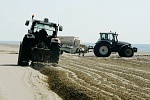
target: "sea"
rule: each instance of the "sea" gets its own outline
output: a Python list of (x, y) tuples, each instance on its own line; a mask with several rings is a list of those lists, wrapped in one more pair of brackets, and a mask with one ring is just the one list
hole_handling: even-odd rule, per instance
[[(132, 47), (134, 47), (138, 48), (138, 51), (143, 52), (150, 52), (150, 44), (132, 44)], [(0, 41), (1, 44), (14, 44), (19, 45), (21, 41)], [(94, 43), (83, 43), (86, 44), (88, 46), (94, 46), (96, 44)]]

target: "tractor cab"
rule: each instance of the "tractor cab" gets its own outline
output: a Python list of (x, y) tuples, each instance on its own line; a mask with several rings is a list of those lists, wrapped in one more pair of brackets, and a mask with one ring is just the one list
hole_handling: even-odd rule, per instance
[(109, 32), (107, 33), (99, 33), (100, 35), (100, 41), (103, 42), (109, 42), (107, 43), (111, 44), (111, 48), (115, 48), (114, 49), (117, 47), (118, 43), (118, 38), (117, 40), (118, 33), (117, 35), (115, 31), (115, 33)]
[(108, 33), (100, 33), (100, 40), (103, 41), (116, 42), (118, 42), (117, 36), (119, 35), (115, 33), (110, 33), (112, 32)]
[[(28, 31), (28, 33), (33, 34), (37, 35), (35, 34), (41, 31), (39, 30), (43, 30), (42, 29), (46, 31), (47, 35), (52, 35), (50, 36), (56, 37), (57, 36), (57, 32), (60, 31), (62, 31), (62, 26), (59, 26), (58, 24), (50, 22), (49, 21), (46, 17), (43, 21), (39, 20), (32, 19), (31, 27)], [(25, 24), (27, 26), (28, 26), (30, 22), (28, 19)]]

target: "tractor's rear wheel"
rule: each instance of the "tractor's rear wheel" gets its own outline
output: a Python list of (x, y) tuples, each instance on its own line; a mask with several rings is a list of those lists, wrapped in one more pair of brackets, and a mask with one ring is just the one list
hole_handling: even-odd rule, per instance
[(94, 48), (94, 54), (98, 57), (109, 57), (111, 53), (110, 46), (108, 44), (104, 43), (98, 43), (100, 44), (96, 44)]
[(20, 66), (28, 66), (29, 65), (28, 61), (22, 60), (24, 59), (23, 55), (22, 46), (23, 46), (21, 42), (20, 45), (20, 47), (18, 56), (18, 60), (17, 64)]
[(52, 43), (51, 46), (51, 50), (50, 59), (50, 63), (58, 63), (60, 54), (60, 44), (58, 43)]
[(17, 64), (20, 65), (21, 65), (21, 52), (22, 44), (20, 42), (19, 52), (18, 56), (18, 60)]
[(31, 56), (31, 49), (32, 43), (32, 39), (25, 37), (24, 36), (22, 43), (20, 44), (20, 48), (18, 58), (18, 65), (21, 66), (28, 66), (29, 64), (29, 60)]

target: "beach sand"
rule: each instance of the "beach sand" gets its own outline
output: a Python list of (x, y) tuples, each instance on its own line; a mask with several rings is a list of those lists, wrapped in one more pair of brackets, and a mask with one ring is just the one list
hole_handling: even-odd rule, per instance
[(47, 76), (49, 76), (49, 84), (50, 88), (58, 94), (62, 96), (63, 99), (69, 100), (68, 97), (72, 100), (150, 100), (150, 53), (148, 52), (137, 52), (133, 57), (129, 58), (123, 57), (119, 57), (118, 54), (113, 54), (109, 57), (103, 58), (104, 57), (96, 58), (92, 52), (88, 54), (87, 55), (86, 53), (84, 57), (80, 56), (79, 58), (77, 54), (64, 54), (60, 57), (60, 61), (57, 67), (51, 67), (51, 65), (46, 65), (48, 66), (44, 68), (46, 69), (41, 70), (42, 73), (46, 73)]
[(1, 43), (0, 48), (0, 100), (60, 100), (60, 97), (65, 100), (130, 100), (150, 100), (150, 52), (138, 52), (131, 58), (119, 57), (118, 54), (113, 54), (109, 57), (105, 58), (99, 58), (95, 57), (93, 53), (91, 52), (85, 55), (84, 57), (80, 56), (79, 58), (77, 54), (68, 54), (64, 53), (64, 54), (60, 56), (60, 61), (57, 67), (50, 64), (45, 63), (39, 64), (35, 64), (34, 67), (38, 67), (40, 70), (36, 70), (30, 67), (25, 67), (17, 66), (17, 62), (18, 52), (19, 47), (10, 45), (2, 45)]

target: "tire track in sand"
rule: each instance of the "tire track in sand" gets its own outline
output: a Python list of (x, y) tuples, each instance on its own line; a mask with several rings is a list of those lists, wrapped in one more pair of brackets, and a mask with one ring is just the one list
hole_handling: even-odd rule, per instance
[(26, 85), (28, 89), (29, 87), (32, 92), (33, 92), (34, 96), (34, 100), (61, 100), (61, 98), (53, 92), (48, 89), (48, 84), (46, 83), (47, 77), (43, 75), (37, 71), (29, 67), (29, 68), (24, 69), (26, 70), (26, 74), (25, 72), (23, 79), (25, 84), (25, 87)]
[[(105, 59), (101, 58), (100, 59), (95, 57), (84, 57), (70, 56), (64, 55), (66, 56), (61, 57), (59, 65), (70, 72), (68, 77), (76, 82), (80, 85), (85, 86), (88, 88), (98, 92), (105, 96), (106, 96), (112, 99), (124, 99), (122, 100), (130, 99), (139, 100), (146, 99), (150, 99), (150, 72), (145, 70), (135, 69), (137, 66), (141, 67), (142, 63), (142, 60), (139, 64), (139, 60), (133, 59), (131, 59), (115, 58), (115, 60), (112, 58)], [(146, 66), (147, 64), (143, 65)]]

